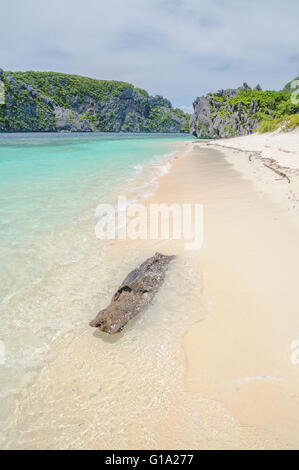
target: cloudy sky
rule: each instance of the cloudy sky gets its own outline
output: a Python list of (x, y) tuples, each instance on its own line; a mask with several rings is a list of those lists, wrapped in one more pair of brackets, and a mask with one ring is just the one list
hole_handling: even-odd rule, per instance
[(6, 70), (48, 70), (79, 74), (101, 79), (111, 79), (127, 81), (154, 94), (161, 94), (171, 99), (175, 106), (190, 106), (196, 96), (222, 88), (240, 86), (245, 80), (253, 87), (259, 82), (263, 88), (280, 89), (286, 82), (299, 75), (299, 0), (83, 0), (10, 0), (1, 2), (0, 53), (0, 67)]

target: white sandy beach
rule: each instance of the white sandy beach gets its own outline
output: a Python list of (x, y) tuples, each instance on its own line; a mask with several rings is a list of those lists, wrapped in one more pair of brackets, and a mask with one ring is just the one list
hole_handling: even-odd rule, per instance
[[(227, 139), (221, 139), (211, 143), (198, 145), (204, 146), (207, 145), (220, 149), (225, 155), (227, 160), (234, 165), (235, 168), (242, 173), (254, 183), (258, 190), (266, 193), (278, 204), (290, 214), (290, 220), (298, 227), (299, 221), (299, 127), (291, 132), (282, 132), (278, 130), (272, 133), (262, 134), (257, 133), (252, 135)], [(277, 170), (286, 176), (284, 177), (278, 173), (272, 171)]]

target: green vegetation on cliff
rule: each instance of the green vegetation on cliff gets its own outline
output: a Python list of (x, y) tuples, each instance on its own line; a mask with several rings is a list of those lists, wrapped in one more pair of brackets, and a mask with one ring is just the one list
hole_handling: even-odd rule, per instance
[(29, 85), (33, 86), (33, 88), (44, 96), (50, 97), (57, 106), (68, 108), (72, 108), (72, 99), (76, 98), (79, 103), (83, 102), (86, 95), (97, 101), (101, 101), (110, 96), (117, 97), (126, 89), (134, 89), (133, 85), (119, 81), (114, 81), (98, 80), (80, 76), (53, 72), (43, 72), (29, 71), (27, 72), (9, 72), (19, 84), (24, 82)]
[(286, 84), (282, 91), (275, 94), (279, 96), (283, 95), (285, 98), (279, 105), (275, 111), (274, 115), (264, 116), (264, 119), (260, 123), (258, 128), (258, 132), (262, 133), (266, 132), (270, 132), (280, 128), (285, 131), (291, 130), (299, 126), (299, 77), (298, 77)]
[(217, 93), (210, 93), (205, 97), (197, 98), (194, 104), (195, 110), (190, 122), (190, 129), (192, 133), (198, 137), (210, 138), (229, 137), (237, 135), (246, 135), (256, 131), (258, 128), (259, 132), (275, 129), (277, 124), (285, 119), (286, 123), (285, 128), (291, 127), (296, 121), (299, 110), (299, 105), (294, 98), (293, 92), (287, 91), (288, 85), (283, 91), (262, 91), (259, 85), (252, 90), (245, 82), (242, 87), (235, 89), (221, 90)]
[(5, 96), (5, 104), (0, 106), (0, 131), (3, 130), (19, 132), (24, 131), (54, 131), (56, 128), (56, 117), (46, 100), (39, 94), (32, 91), (22, 84), (20, 85), (11, 80), (9, 76), (3, 74), (0, 78), (4, 84)]
[(224, 115), (225, 109), (230, 108), (237, 109), (240, 103), (243, 110), (249, 111), (256, 105), (253, 113), (251, 113), (251, 117), (256, 117), (259, 121), (272, 118), (275, 119), (288, 114), (292, 114), (299, 111), (299, 105), (296, 105), (291, 102), (291, 94), (283, 91), (275, 92), (277, 91), (266, 91), (250, 89), (243, 90), (240, 90), (236, 96), (231, 97), (227, 97), (224, 95), (220, 97), (215, 94), (210, 95), (221, 104), (222, 108), (216, 113), (219, 115)]
[(144, 90), (125, 82), (117, 81), (97, 80), (81, 76), (52, 72), (3, 72), (0, 68), (0, 78), (5, 86), (5, 105), (0, 106), (0, 131), (22, 131), (75, 131), (142, 132), (188, 132), (188, 125), (190, 116), (178, 109), (174, 109), (169, 101), (161, 96), (151, 96)]
[(287, 131), (292, 130), (299, 126), (299, 114), (293, 114), (291, 115), (287, 115), (277, 119), (265, 120), (262, 121), (258, 129), (258, 132), (263, 133), (268, 132), (272, 132), (280, 128), (282, 128), (283, 131)]

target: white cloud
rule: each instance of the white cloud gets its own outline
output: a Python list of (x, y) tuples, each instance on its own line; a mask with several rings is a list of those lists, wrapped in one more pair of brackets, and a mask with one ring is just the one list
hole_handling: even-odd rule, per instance
[(53, 70), (90, 76), (101, 79), (112, 79), (128, 81), (148, 90), (151, 94), (162, 94), (171, 99), (176, 106), (184, 105), (189, 106), (197, 95), (221, 88), (238, 86), (246, 81), (253, 86), (260, 82), (263, 87), (272, 89), (279, 88), (299, 73), (298, 41), (299, 37), (298, 21), (299, 13), (299, 2), (295, 0), (211, 0), (112, 0), (106, 2), (99, 0), (51, 0), (50, 4), (44, 0), (13, 0), (1, 4), (0, 55), (0, 67), (15, 70), (19, 69)]

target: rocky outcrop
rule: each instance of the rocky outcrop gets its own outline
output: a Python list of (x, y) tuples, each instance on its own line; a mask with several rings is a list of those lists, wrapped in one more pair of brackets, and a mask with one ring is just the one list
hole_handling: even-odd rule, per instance
[(113, 132), (188, 132), (189, 116), (178, 109), (174, 109), (169, 101), (161, 96), (150, 96), (146, 91), (134, 87), (130, 84), (123, 82), (94, 80), (85, 77), (49, 72), (5, 72), (0, 69), (0, 79), (5, 85), (5, 104), (0, 106), (0, 131), (5, 132), (47, 131), (70, 132), (90, 132), (94, 131)]
[(56, 127), (58, 131), (81, 132), (91, 132), (94, 130), (94, 126), (88, 120), (84, 120), (80, 119), (80, 115), (72, 110), (63, 108), (55, 105), (54, 110), (56, 121)]
[[(239, 99), (239, 95), (246, 95), (246, 92), (251, 92), (251, 89), (245, 82), (241, 88), (233, 89), (221, 90), (214, 94), (210, 94), (197, 98), (193, 104), (194, 112), (190, 120), (190, 133), (199, 138), (221, 138), (246, 135), (250, 134), (257, 129), (259, 122), (256, 114), (259, 108), (259, 103), (253, 97), (248, 104), (248, 99)], [(253, 91), (260, 92), (262, 88), (258, 84)]]
[(38, 92), (31, 86), (24, 82), (16, 81), (12, 74), (6, 73), (0, 68), (0, 81), (4, 83), (5, 93), (5, 103), (0, 105), (0, 132), (32, 132), (45, 131), (47, 132), (56, 130), (56, 123), (54, 111), (54, 104), (52, 100)]
[(120, 332), (130, 319), (134, 317), (145, 307), (152, 301), (165, 277), (165, 273), (170, 262), (176, 256), (166, 256), (157, 252), (155, 255), (147, 260), (138, 268), (129, 273), (113, 297), (111, 303), (106, 309), (102, 310), (90, 324), (90, 326), (98, 328), (106, 333), (113, 334)]

